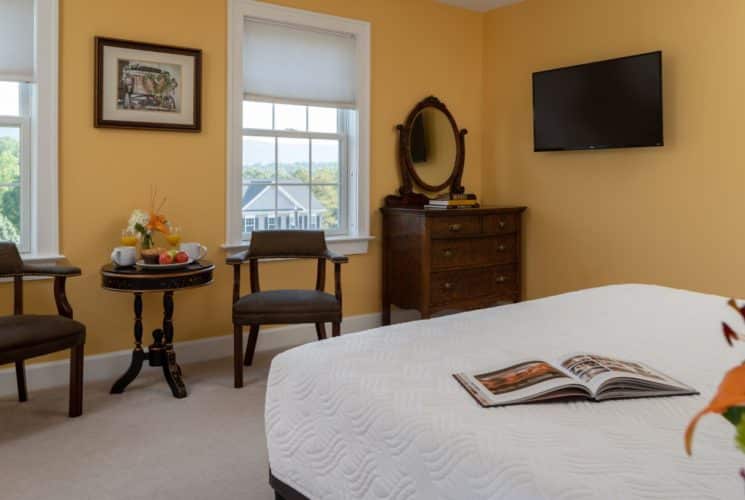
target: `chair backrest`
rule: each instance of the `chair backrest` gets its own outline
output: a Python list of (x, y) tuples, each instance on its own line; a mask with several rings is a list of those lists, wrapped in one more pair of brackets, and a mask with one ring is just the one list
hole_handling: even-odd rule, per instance
[(0, 242), (0, 275), (17, 275), (21, 273), (23, 268), (23, 263), (17, 248), (15, 244), (11, 242)]
[(320, 258), (324, 256), (327, 249), (323, 231), (293, 230), (284, 231), (252, 231), (248, 258)]

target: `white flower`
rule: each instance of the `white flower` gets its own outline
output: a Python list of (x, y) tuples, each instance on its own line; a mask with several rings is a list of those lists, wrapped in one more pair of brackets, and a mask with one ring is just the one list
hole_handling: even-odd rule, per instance
[(136, 226), (138, 224), (144, 228), (149, 222), (149, 215), (144, 211), (139, 209), (135, 209), (132, 213), (129, 218), (128, 225), (128, 229), (132, 231), (137, 231)]

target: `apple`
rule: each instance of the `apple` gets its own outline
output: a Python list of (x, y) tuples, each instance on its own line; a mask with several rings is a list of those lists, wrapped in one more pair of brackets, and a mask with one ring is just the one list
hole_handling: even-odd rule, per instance
[(176, 263), (184, 263), (188, 262), (189, 258), (188, 254), (184, 251), (180, 251), (175, 255), (174, 259)]
[(167, 252), (165, 252), (160, 254), (159, 259), (159, 264), (163, 265), (172, 264), (174, 260), (172, 256)]

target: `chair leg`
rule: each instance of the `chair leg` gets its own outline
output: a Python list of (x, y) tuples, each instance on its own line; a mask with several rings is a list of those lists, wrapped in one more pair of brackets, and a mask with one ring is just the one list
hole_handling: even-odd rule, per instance
[(322, 340), (326, 339), (327, 337), (325, 329), (325, 324), (323, 323), (315, 323), (316, 333), (317, 331), (317, 337), (319, 341)]
[(239, 388), (243, 387), (243, 367), (242, 363), (243, 359), (243, 329), (241, 325), (234, 325), (234, 387)]
[(259, 324), (251, 324), (249, 337), (246, 348), (245, 354), (244, 365), (247, 366), (251, 366), (252, 364), (257, 342), (260, 326)]
[(84, 357), (84, 344), (74, 346), (71, 350), (70, 378), (69, 401), (69, 418), (78, 417), (82, 415), (83, 399), (83, 379)]
[(25, 371), (24, 360), (20, 360), (15, 362), (16, 375), (17, 382), (18, 398), (19, 402), (23, 402), (27, 401), (27, 389)]
[(332, 337), (336, 337), (340, 336), (340, 322), (333, 322), (332, 325)]

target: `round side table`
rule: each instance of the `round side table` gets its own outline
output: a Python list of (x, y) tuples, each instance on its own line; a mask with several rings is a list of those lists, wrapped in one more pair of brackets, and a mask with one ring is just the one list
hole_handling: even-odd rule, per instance
[[(125, 389), (138, 375), (146, 359), (152, 367), (162, 367), (164, 376), (175, 398), (184, 398), (188, 394), (181, 375), (181, 369), (177, 363), (173, 343), (174, 332), (172, 320), (174, 309), (173, 295), (175, 291), (210, 285), (213, 281), (214, 264), (206, 261), (200, 261), (181, 269), (169, 271), (162, 270), (141, 270), (134, 267), (116, 267), (112, 263), (101, 268), (102, 286), (105, 290), (117, 292), (132, 293), (134, 297), (134, 348), (130, 367), (113, 385), (110, 392), (114, 394), (122, 393)], [(162, 328), (152, 331), (153, 343), (144, 350), (142, 343), (143, 330), (142, 319), (142, 297), (143, 293), (163, 293), (163, 304), (164, 314)]]

